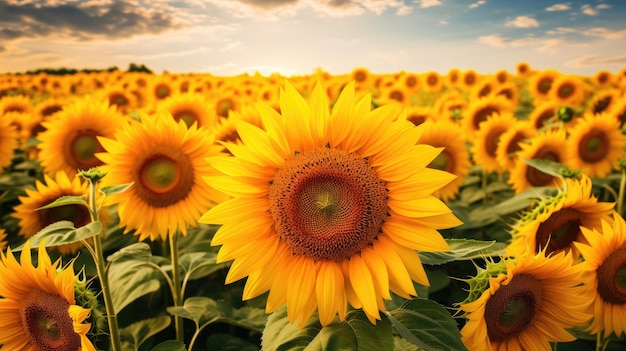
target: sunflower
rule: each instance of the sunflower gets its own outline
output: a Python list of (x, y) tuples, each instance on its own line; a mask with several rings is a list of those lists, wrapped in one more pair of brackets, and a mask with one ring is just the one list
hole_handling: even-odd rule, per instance
[(27, 113), (31, 112), (33, 107), (28, 97), (24, 95), (15, 95), (11, 96), (7, 96), (0, 98), (0, 117), (8, 113), (12, 112)]
[(528, 89), (533, 99), (533, 104), (538, 105), (542, 101), (548, 100), (550, 95), (549, 95), (553, 85), (553, 82), (562, 74), (558, 71), (553, 69), (547, 69), (547, 70), (536, 72), (528, 79)]
[[(505, 259), (495, 264), (491, 263), (477, 278), (483, 285), (479, 291), (474, 292), (476, 299), (463, 302), (459, 309), (466, 314), (467, 322), (461, 330), (462, 339), (469, 350), (476, 351), (506, 350), (511, 351), (551, 351), (551, 342), (565, 342), (577, 340), (567, 329), (584, 325), (592, 317), (586, 311), (591, 302), (584, 295), (587, 287), (580, 282), (586, 281), (584, 272), (579, 265), (575, 265), (570, 254), (564, 252), (547, 256), (543, 252), (535, 255), (528, 255)], [(478, 284), (471, 280), (470, 286)]]
[(85, 98), (65, 107), (62, 111), (57, 113), (47, 121), (43, 121), (42, 125), (46, 130), (38, 134), (38, 139), (42, 142), (38, 145), (41, 164), (47, 174), (54, 174), (58, 171), (63, 170), (70, 176), (76, 175), (78, 170), (84, 170), (98, 166), (102, 163), (94, 154), (103, 150), (97, 138), (98, 136), (111, 137), (115, 131), (126, 123), (128, 119), (117, 111), (114, 106), (110, 106), (106, 101), (100, 102)]
[(452, 68), (446, 73), (445, 78), (445, 83), (446, 87), (453, 88), (457, 86), (461, 80), (462, 73), (460, 69), (458, 68)]
[(321, 84), (316, 85), (308, 103), (288, 81), (280, 96), (281, 114), (263, 104), (257, 105), (266, 130), (244, 122), (237, 123), (237, 129), (243, 144), (225, 144), (233, 156), (211, 157), (207, 160), (223, 175), (205, 177), (210, 185), (234, 197), (210, 209), (199, 221), (221, 225), (211, 243), (220, 246), (218, 262), (233, 261), (225, 282), (230, 283), (247, 277), (242, 298), (249, 299), (269, 291), (266, 310), (269, 314), (286, 303), (290, 322), (298, 320), (302, 326), (317, 309), (321, 323), (327, 326), (337, 315), (345, 320), (347, 304), (363, 310), (373, 324), (385, 309), (383, 299), (390, 299), (390, 291), (407, 298), (416, 294), (412, 281), (428, 286), (428, 280), (416, 251), (447, 251), (449, 247), (437, 230), (461, 224), (447, 206), (431, 194), (452, 180), (453, 174), (425, 167), (442, 151), (431, 146), (417, 143), (423, 128), (398, 119), (393, 106), (383, 106), (372, 111), (369, 95), (357, 101), (353, 81), (345, 87), (330, 112), (327, 97)]
[(533, 71), (529, 63), (525, 62), (519, 62), (516, 66), (516, 72), (518, 76), (522, 77), (526, 77), (530, 75)]
[(189, 126), (196, 122), (199, 127), (204, 127), (212, 131), (216, 126), (218, 122), (218, 116), (216, 110), (211, 108), (209, 100), (205, 95), (196, 93), (178, 93), (158, 102), (155, 109), (157, 113), (162, 112), (168, 112), (176, 121), (183, 120)]
[(586, 111), (590, 113), (597, 114), (610, 111), (613, 105), (616, 105), (621, 98), (622, 100), (622, 92), (618, 89), (604, 89), (597, 92), (590, 98), (588, 102)]
[(549, 94), (549, 98), (561, 105), (566, 105), (573, 108), (578, 106), (583, 103), (587, 95), (587, 88), (585, 83), (579, 76), (573, 75), (563, 75), (563, 74), (553, 80), (553, 82)]
[(510, 82), (511, 76), (507, 70), (505, 69), (499, 69), (494, 75), (495, 78), (498, 83), (503, 84)]
[(435, 117), (431, 107), (427, 106), (411, 106), (404, 109), (407, 120), (411, 122), (417, 126), (428, 121), (432, 121)]
[[(29, 238), (45, 227), (55, 222), (65, 220), (72, 221), (76, 228), (83, 226), (91, 222), (90, 214), (87, 208), (81, 205), (66, 205), (47, 209), (37, 210), (39, 208), (51, 203), (58, 198), (62, 196), (79, 196), (88, 194), (89, 191), (87, 182), (81, 182), (80, 177), (74, 177), (71, 181), (65, 172), (60, 171), (53, 177), (44, 174), (44, 182), (37, 180), (35, 185), (35, 189), (25, 189), (26, 196), (19, 196), (20, 204), (14, 207), (13, 217), (19, 220), (19, 234), (27, 238)], [(56, 247), (60, 253), (66, 255), (76, 253), (83, 245), (79, 242)]]
[(469, 93), (469, 99), (472, 100), (486, 97), (492, 95), (499, 84), (494, 77), (487, 76), (474, 85), (471, 89)]
[(521, 149), (520, 143), (530, 139), (536, 134), (536, 130), (532, 128), (529, 122), (525, 120), (516, 120), (514, 124), (507, 131), (500, 135), (496, 150), (496, 160), (500, 168), (507, 170), (510, 170), (514, 168), (516, 160), (518, 157), (518, 153)]
[(18, 263), (11, 250), (0, 252), (0, 319), (0, 345), (9, 350), (52, 350), (75, 351), (95, 351), (96, 349), (86, 336), (91, 326), (84, 322), (92, 311), (76, 304), (74, 289), (76, 281), (72, 261), (63, 268), (59, 268), (60, 260), (52, 264), (43, 243), (39, 247), (37, 268), (32, 264), (30, 244), (28, 240), (23, 249)]
[(7, 240), (6, 242), (7, 235), (5, 230), (1, 228), (0, 229), (0, 250), (4, 250), (7, 246)]
[(510, 113), (514, 112), (514, 107), (509, 100), (502, 96), (488, 96), (480, 99), (475, 99), (472, 101), (464, 112), (461, 122), (465, 130), (469, 137), (473, 137), (479, 129), (481, 123), (487, 120), (490, 115)]
[(352, 80), (354, 80), (356, 85), (360, 88), (369, 88), (372, 84), (372, 79), (370, 71), (367, 68), (363, 67), (358, 67), (353, 69), (350, 75)]
[(484, 172), (493, 172), (502, 173), (507, 169), (500, 166), (497, 160), (497, 156), (496, 152), (501, 138), (503, 134), (511, 129), (516, 123), (516, 119), (512, 113), (494, 113), (488, 117), (486, 121), (480, 124), (479, 130), (476, 134), (471, 150), (475, 164), (481, 166)]
[(120, 226), (124, 226), (126, 233), (136, 228), (135, 235), (139, 235), (139, 240), (165, 238), (178, 231), (186, 236), (188, 226), (197, 226), (197, 221), (201, 214), (221, 198), (212, 196), (215, 192), (202, 180), (202, 176), (210, 173), (212, 167), (206, 163), (204, 159), (219, 152), (221, 147), (214, 145), (212, 137), (204, 128), (200, 128), (195, 124), (188, 128), (183, 120), (176, 122), (171, 116), (159, 114), (151, 115), (142, 114), (142, 122), (133, 121), (115, 133), (115, 138), (98, 137), (105, 151), (96, 155), (105, 163), (100, 168), (108, 175), (102, 179), (102, 186), (131, 183), (135, 183), (127, 192), (110, 196), (111, 204), (118, 204), (118, 211)]
[(582, 243), (574, 243), (584, 258), (583, 269), (592, 275), (588, 280), (590, 287), (587, 299), (594, 302), (589, 308), (594, 317), (588, 331), (597, 334), (603, 332), (605, 338), (613, 333), (620, 338), (626, 331), (626, 325), (624, 319), (626, 312), (626, 302), (624, 272), (626, 265), (626, 225), (624, 219), (616, 212), (613, 217), (613, 223), (603, 221), (601, 228), (596, 229), (582, 228), (582, 232), (588, 244)]
[(507, 253), (523, 253), (530, 249), (533, 254), (543, 250), (548, 254), (563, 251), (571, 251), (574, 247), (571, 243), (583, 241), (580, 227), (599, 229), (601, 225), (601, 220), (609, 220), (615, 204), (611, 202), (599, 202), (592, 192), (592, 180), (584, 174), (580, 180), (566, 178), (564, 187), (554, 196), (543, 199), (519, 219), (512, 229), (512, 242), (507, 248)]
[(546, 100), (534, 108), (528, 118), (530, 122), (532, 128), (538, 131), (542, 129), (547, 127), (552, 124), (557, 120), (556, 112), (560, 105), (556, 102), (551, 100)]
[(610, 71), (606, 70), (599, 70), (594, 74), (593, 78), (593, 82), (596, 87), (603, 88), (609, 87), (613, 85), (614, 81), (614, 77), (612, 73)]
[(510, 172), (510, 177), (507, 183), (511, 184), (516, 194), (532, 187), (555, 186), (555, 177), (554, 177), (528, 165), (523, 159), (534, 160), (544, 159), (558, 163), (564, 162), (566, 155), (566, 135), (564, 130), (560, 129), (555, 129), (536, 134), (526, 143), (520, 143), (521, 150), (518, 153), (518, 157), (513, 168)]
[(401, 79), (401, 81), (408, 90), (414, 92), (420, 89), (421, 87), (420, 78), (418, 74), (412, 73), (404, 73), (400, 79)]
[(404, 86), (400, 84), (396, 83), (394, 85), (381, 87), (380, 95), (379, 95), (377, 103), (380, 105), (397, 105), (406, 107), (411, 106), (411, 99), (412, 93)]
[(605, 113), (597, 114), (586, 113), (583, 118), (577, 118), (575, 126), (569, 130), (569, 135), (567, 141), (567, 158), (563, 162), (571, 168), (580, 169), (586, 169), (586, 173), (592, 177), (604, 177), (619, 167), (618, 161), (625, 156), (626, 137), (619, 129), (619, 121), (609, 114)]
[(497, 86), (495, 88), (492, 94), (496, 96), (502, 96), (509, 100), (513, 106), (517, 106), (520, 98), (520, 96), (517, 85), (512, 82), (504, 82), (506, 83), (501, 83)]
[(471, 165), (468, 149), (465, 140), (465, 134), (459, 125), (450, 121), (435, 121), (434, 123), (430, 123), (425, 127), (423, 135), (420, 139), (420, 143), (430, 145), (436, 147), (443, 147), (444, 149), (428, 166), (428, 167), (445, 171), (455, 175), (455, 179), (434, 193), (438, 197), (445, 201), (452, 199), (458, 194), (460, 186), (469, 172)]
[(15, 149), (17, 149), (19, 145), (18, 138), (18, 133), (14, 125), (11, 124), (11, 119), (7, 118), (0, 117), (0, 173), (2, 173), (4, 168), (8, 166), (12, 163), (13, 158)]
[(478, 83), (479, 79), (478, 74), (475, 70), (471, 69), (467, 70), (463, 71), (461, 75), (461, 87), (465, 89), (464, 90), (468, 91)]
[(456, 91), (449, 91), (440, 95), (435, 102), (434, 106), (432, 108), (434, 118), (438, 120), (447, 120), (457, 122), (462, 116), (468, 105), (467, 98), (462, 94)]
[(440, 92), (443, 87), (443, 80), (441, 76), (437, 72), (433, 71), (428, 72), (424, 73), (422, 79), (424, 90), (428, 92), (435, 93)]
[(127, 113), (135, 109), (139, 105), (138, 101), (138, 97), (129, 90), (125, 88), (122, 84), (118, 83), (107, 87), (101, 90), (94, 94), (94, 99), (108, 101), (110, 106), (115, 106), (117, 110), (123, 113)]
[(620, 122), (620, 128), (624, 128), (624, 125), (626, 125), (626, 99), (621, 99), (618, 101), (613, 105), (611, 107), (609, 111), (606, 112), (610, 114)]

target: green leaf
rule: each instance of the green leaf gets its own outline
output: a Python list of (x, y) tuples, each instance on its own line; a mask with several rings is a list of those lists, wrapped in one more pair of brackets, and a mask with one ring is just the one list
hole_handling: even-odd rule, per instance
[(397, 336), (394, 336), (394, 346), (393, 350), (396, 351), (419, 351), (420, 349), (415, 345), (407, 341), (407, 340)]
[(326, 350), (389, 351), (393, 350), (393, 335), (390, 321), (384, 317), (374, 325), (368, 319), (362, 310), (355, 310), (348, 313), (345, 321), (336, 323), (323, 327), (316, 318), (310, 318), (302, 328), (297, 324), (289, 323), (286, 308), (282, 307), (276, 311), (270, 316), (262, 337), (262, 350), (278, 350), (282, 351), (299, 350), (313, 351), (320, 350)]
[(258, 346), (254, 344), (237, 337), (230, 334), (211, 334), (207, 339), (206, 346), (207, 344), (207, 351), (258, 351)]
[(215, 272), (220, 270), (228, 265), (228, 263), (223, 263), (217, 264), (216, 262), (217, 252), (189, 252), (180, 256), (179, 262), (180, 266), (184, 269), (185, 275), (188, 275), (190, 280), (199, 279), (212, 274)]
[(163, 342), (154, 347), (151, 351), (186, 351), (185, 344), (182, 342), (175, 340), (170, 340)]
[(461, 339), (460, 331), (455, 321), (449, 313), (444, 307), (433, 301), (426, 299), (416, 298), (405, 303), (398, 309), (388, 312), (387, 314), (394, 328), (398, 335), (415, 345), (427, 351), (467, 350)]
[(62, 196), (58, 198), (53, 202), (41, 207), (37, 208), (36, 210), (46, 209), (68, 205), (82, 205), (88, 208), (87, 199), (87, 195), (68, 195), (66, 196)]
[(107, 196), (124, 192), (130, 188), (134, 183), (135, 182), (130, 182), (132, 183), (128, 183), (119, 185), (107, 186), (103, 186), (98, 190), (106, 196)]
[(221, 322), (241, 327), (260, 332), (263, 330), (267, 317), (263, 309), (258, 308), (246, 307), (235, 309), (228, 301), (222, 300), (214, 300), (207, 297), (196, 296), (186, 299), (182, 306), (171, 306), (166, 309), (170, 314), (193, 320), (198, 328), (210, 323)]
[(139, 350), (140, 346), (147, 340), (169, 326), (171, 322), (171, 317), (166, 315), (159, 317), (141, 320), (126, 327), (120, 330), (121, 337), (135, 350)]
[(522, 158), (522, 160), (530, 166), (537, 169), (542, 172), (559, 178), (576, 178), (586, 170), (571, 169), (564, 165), (550, 160), (544, 159), (528, 159)]
[(115, 311), (117, 314), (129, 304), (141, 297), (159, 290), (162, 284), (163, 276), (155, 267), (151, 267), (150, 264), (158, 265), (167, 261), (165, 258), (151, 255), (150, 251), (145, 249), (146, 243), (135, 243), (113, 254), (109, 260), (111, 263), (108, 269), (108, 277), (110, 282), (115, 282), (111, 286), (111, 294)]
[[(100, 234), (102, 230), (102, 224), (98, 221), (92, 222), (82, 227), (75, 228), (73, 222), (69, 221), (59, 221), (49, 225), (34, 235), (29, 239), (31, 248), (38, 247), (41, 241), (45, 239), (45, 246), (48, 247), (57, 246), (77, 242), (94, 236)], [(24, 248), (23, 244), (12, 250), (15, 251), (20, 251)]]
[(506, 244), (493, 241), (481, 241), (470, 239), (445, 239), (449, 245), (451, 250), (447, 252), (420, 252), (419, 254), (423, 264), (437, 265), (459, 260), (468, 260), (490, 256), (499, 256), (503, 254)]

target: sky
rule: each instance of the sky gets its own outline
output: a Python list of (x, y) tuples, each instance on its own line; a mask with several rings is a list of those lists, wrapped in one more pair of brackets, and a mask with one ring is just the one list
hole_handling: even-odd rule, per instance
[(221, 76), (258, 73), (266, 75), (276, 72), (289, 76), (310, 74), (320, 69), (333, 74), (349, 73), (356, 68), (364, 67), (374, 73), (417, 72), (435, 71), (443, 74), (453, 68), (473, 69), (481, 73), (493, 73), (503, 68), (513, 73), (518, 62), (526, 62), (534, 69), (556, 69), (565, 73), (591, 75), (600, 70), (617, 72), (626, 66), (626, 0), (543, 1), (531, 0), (118, 0), (0, 0), (0, 73), (21, 72), (43, 68), (103, 69), (114, 66), (127, 70), (130, 63), (143, 64), (157, 73), (209, 73)]

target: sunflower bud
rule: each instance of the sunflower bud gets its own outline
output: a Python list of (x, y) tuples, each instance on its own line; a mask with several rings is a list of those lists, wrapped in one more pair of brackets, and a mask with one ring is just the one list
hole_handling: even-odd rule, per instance
[(567, 106), (563, 106), (559, 108), (558, 108), (556, 113), (559, 120), (564, 122), (568, 122), (572, 120), (575, 114), (575, 112), (571, 107)]

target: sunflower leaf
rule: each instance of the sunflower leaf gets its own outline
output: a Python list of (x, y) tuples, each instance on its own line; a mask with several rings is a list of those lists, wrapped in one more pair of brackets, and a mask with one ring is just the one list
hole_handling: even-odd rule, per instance
[(139, 350), (141, 345), (151, 337), (155, 335), (169, 326), (171, 322), (171, 318), (167, 315), (163, 315), (158, 317), (140, 320), (120, 330), (120, 334), (124, 342), (128, 346), (123, 349), (130, 349)]
[(169, 340), (156, 345), (153, 349), (152, 347), (151, 351), (186, 351), (185, 345), (183, 342), (176, 340)]
[(445, 308), (441, 305), (431, 300), (418, 298), (405, 302), (399, 309), (388, 312), (387, 314), (397, 334), (411, 343), (427, 351), (467, 350), (461, 339), (461, 334), (456, 322)]
[(265, 323), (267, 318), (263, 309), (250, 307), (234, 308), (228, 301), (222, 300), (216, 300), (206, 297), (197, 296), (186, 299), (182, 306), (171, 306), (166, 309), (170, 314), (195, 321), (197, 329), (212, 323), (220, 322), (245, 328), (255, 331), (261, 332)]
[(134, 183), (135, 182), (130, 182), (132, 183), (128, 183), (119, 185), (105, 186), (100, 188), (99, 191), (106, 196), (107, 196), (124, 192), (130, 188)]
[(220, 333), (218, 334), (213, 334), (208, 337), (206, 343), (207, 347), (207, 351), (258, 351), (258, 346), (254, 344), (230, 334), (224, 334)]
[(66, 196), (62, 196), (58, 198), (53, 202), (41, 207), (40, 207), (35, 210), (39, 210), (58, 207), (68, 205), (82, 205), (88, 208), (87, 199), (87, 195), (68, 195)]
[(301, 329), (299, 325), (289, 323), (286, 308), (282, 307), (271, 315), (262, 336), (262, 348), (270, 350), (305, 350), (309, 351), (330, 350), (389, 351), (393, 350), (393, 338), (391, 322), (385, 317), (374, 325), (368, 319), (361, 309), (347, 313), (345, 321), (335, 323), (322, 327), (317, 318), (311, 318)]
[(438, 265), (454, 261), (463, 260), (468, 260), (490, 256), (499, 256), (503, 254), (506, 244), (493, 241), (481, 241), (470, 239), (446, 239), (446, 241), (450, 247), (450, 251), (444, 252), (420, 252), (419, 254), (421, 259), (424, 264), (434, 265)]
[(564, 165), (547, 159), (528, 159), (522, 158), (522, 160), (530, 166), (544, 173), (560, 178), (576, 178), (586, 170), (583, 169), (580, 170), (576, 169), (571, 169)]
[[(58, 221), (47, 226), (38, 232), (30, 238), (31, 248), (36, 248), (45, 238), (45, 246), (48, 247), (63, 245), (81, 241), (99, 234), (102, 230), (102, 224), (98, 221), (92, 222), (84, 226), (75, 229), (73, 222), (69, 221)], [(21, 251), (24, 245), (23, 244), (12, 250), (15, 251)]]
[(217, 253), (213, 252), (189, 252), (181, 255), (179, 262), (189, 280), (193, 280), (202, 278), (212, 274), (217, 271), (227, 266), (227, 263), (223, 263), (217, 264), (216, 261)]

